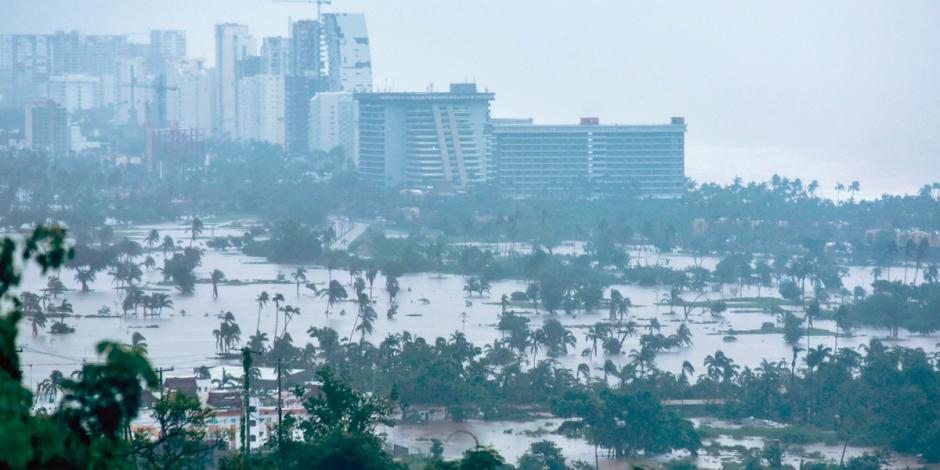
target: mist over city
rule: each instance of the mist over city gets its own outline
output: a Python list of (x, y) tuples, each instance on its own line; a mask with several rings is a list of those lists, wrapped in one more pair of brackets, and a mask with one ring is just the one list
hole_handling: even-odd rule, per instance
[(384, 469), (895, 469), (940, 467), (940, 99), (940, 4), (929, 1), (756, 2), (495, 0), (43, 0), (6, 0), (0, 16), (0, 469)]

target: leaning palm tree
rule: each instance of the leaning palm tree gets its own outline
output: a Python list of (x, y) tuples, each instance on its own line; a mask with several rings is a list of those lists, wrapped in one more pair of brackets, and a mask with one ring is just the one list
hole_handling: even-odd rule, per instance
[(153, 249), (160, 241), (160, 236), (159, 232), (155, 229), (151, 229), (148, 234), (144, 240), (149, 249)]
[(258, 304), (258, 316), (256, 330), (256, 335), (260, 330), (260, 320), (263, 307), (267, 304), (270, 299), (269, 295), (266, 291), (262, 291), (255, 300)]
[(42, 310), (37, 310), (30, 317), (32, 329), (32, 334), (34, 337), (37, 336), (40, 329), (44, 329), (46, 326), (47, 318), (45, 314)]
[(203, 233), (204, 229), (204, 223), (197, 217), (193, 217), (189, 225), (186, 229), (186, 232), (191, 234), (190, 245), (191, 246), (197, 237)]
[(360, 342), (364, 342), (365, 335), (373, 333), (374, 322), (378, 316), (372, 306), (367, 306), (362, 313), (362, 319), (360, 323), (356, 328), (361, 334)]
[(325, 313), (329, 316), (330, 310), (335, 303), (347, 298), (348, 294), (344, 287), (336, 280), (332, 280), (327, 288), (322, 292), (327, 298), (327, 308)]
[(589, 365), (585, 363), (580, 363), (577, 368), (577, 377), (583, 377), (585, 382), (588, 383), (591, 374)]
[(683, 361), (682, 366), (681, 375), (683, 379), (687, 379), (687, 377), (692, 377), (695, 371), (694, 366), (688, 361)]
[(148, 346), (146, 342), (146, 338), (139, 332), (134, 332), (132, 336), (131, 342), (131, 346), (134, 351), (144, 354), (146, 354), (148, 350)]
[(301, 284), (305, 283), (307, 279), (306, 275), (307, 271), (304, 267), (297, 267), (295, 271), (291, 275), (292, 279), (293, 279), (296, 285), (296, 295), (299, 296), (299, 288)]
[(364, 311), (368, 308), (372, 308), (371, 305), (372, 303), (370, 298), (364, 292), (360, 292), (357, 299), (358, 305), (358, 310), (357, 315), (354, 321), (353, 327), (349, 337), (349, 340), (351, 343), (353, 334), (357, 331), (359, 321), (363, 316)]
[(270, 299), (275, 305), (275, 324), (274, 333), (272, 337), (272, 341), (276, 341), (278, 337), (279, 321), (280, 304), (285, 301), (285, 297), (281, 293), (277, 293)]
[(211, 273), (210, 278), (212, 285), (213, 298), (216, 299), (218, 298), (218, 284), (225, 281), (225, 275), (220, 269), (216, 269)]
[(168, 252), (176, 252), (176, 246), (174, 241), (172, 237), (168, 235), (164, 236), (160, 247), (163, 253), (164, 258), (168, 257), (167, 256)]
[(378, 274), (378, 269), (371, 265), (366, 271), (365, 275), (369, 285), (369, 294), (370, 298), (373, 297), (373, 285), (376, 278)]
[(58, 394), (62, 389), (65, 378), (64, 374), (58, 370), (53, 370), (48, 378), (42, 380), (37, 386), (37, 401), (41, 395), (46, 398), (47, 402), (51, 403), (56, 401)]

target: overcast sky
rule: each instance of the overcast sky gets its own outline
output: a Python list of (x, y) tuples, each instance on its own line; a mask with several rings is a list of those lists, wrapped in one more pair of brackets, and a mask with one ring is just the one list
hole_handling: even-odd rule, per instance
[[(797, 1), (459, 0), (337, 0), (323, 11), (365, 12), (371, 37), (375, 87), (420, 91), (432, 83), (440, 90), (453, 81), (473, 80), (495, 92), (494, 117), (532, 117), (544, 123), (576, 122), (580, 116), (596, 116), (609, 123), (658, 123), (678, 114), (687, 118), (687, 169), (695, 180), (728, 182), (736, 175), (749, 179), (766, 179), (774, 172), (807, 180), (817, 177), (827, 189), (839, 181), (860, 180), (865, 193), (913, 191), (924, 183), (940, 181), (940, 1), (801, 0)], [(57, 29), (75, 29), (91, 33), (128, 33), (143, 42), (149, 29), (187, 29), (190, 55), (213, 58), (213, 24), (226, 21), (248, 24), (257, 37), (287, 34), (288, 20), (315, 16), (313, 5), (262, 0), (1, 0), (0, 33), (52, 32)]]

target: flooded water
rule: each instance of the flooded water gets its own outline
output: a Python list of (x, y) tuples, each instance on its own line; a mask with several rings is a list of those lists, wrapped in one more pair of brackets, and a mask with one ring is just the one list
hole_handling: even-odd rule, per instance
[[(66, 322), (78, 331), (70, 335), (51, 335), (46, 330), (33, 337), (28, 320), (21, 323), (19, 342), (23, 349), (22, 362), (27, 381), (34, 386), (56, 369), (67, 374), (96, 359), (93, 346), (103, 338), (129, 342), (134, 331), (144, 334), (154, 366), (174, 368), (168, 375), (189, 375), (195, 366), (219, 364), (212, 330), (219, 327), (218, 313), (232, 311), (242, 331), (242, 342), (246, 341), (260, 320), (260, 329), (272, 336), (275, 322), (273, 303), (265, 306), (260, 316), (256, 297), (262, 292), (283, 294), (287, 304), (301, 309), (302, 314), (293, 319), (288, 329), (298, 347), (309, 341), (306, 331), (312, 326), (329, 326), (348, 338), (353, 327), (357, 305), (347, 301), (334, 306), (330, 315), (326, 315), (326, 299), (301, 286), (299, 294), (288, 276), (298, 265), (272, 263), (233, 251), (206, 250), (197, 278), (206, 279), (215, 268), (224, 272), (228, 281), (240, 281), (239, 285), (219, 285), (219, 298), (213, 300), (211, 283), (199, 283), (193, 296), (182, 296), (170, 287), (158, 285), (163, 277), (158, 271), (145, 271), (142, 287), (170, 292), (175, 307), (158, 318), (68, 318)], [(395, 319), (386, 319), (388, 299), (381, 274), (375, 281), (374, 295), (379, 316), (370, 339), (376, 343), (389, 334), (406, 331), (431, 339), (461, 331), (479, 347), (502, 336), (495, 326), (498, 321), (500, 295), (526, 290), (525, 282), (514, 280), (493, 281), (490, 296), (465, 298), (463, 276), (422, 273), (400, 277), (399, 314)], [(768, 313), (731, 310), (718, 319), (697, 312), (688, 322), (693, 335), (694, 346), (658, 354), (658, 367), (678, 373), (684, 360), (700, 369), (705, 356), (720, 349), (742, 366), (757, 366), (762, 359), (790, 361), (791, 349), (778, 334), (739, 334), (734, 342), (725, 342), (722, 330), (758, 330), (763, 323), (775, 321)], [(71, 290), (65, 294), (78, 316), (94, 315), (104, 306), (119, 314), (121, 301), (108, 274), (100, 273), (90, 292), (82, 293), (70, 270), (61, 272), (61, 279)], [(632, 318), (642, 325), (654, 317), (662, 323), (664, 335), (673, 333), (682, 320), (682, 314), (669, 314), (669, 307), (656, 304), (669, 287), (611, 286), (633, 301)], [(516, 439), (520, 433), (531, 433), (552, 419), (519, 423), (466, 423), (483, 444), (493, 444), (508, 457), (522, 455), (531, 439)], [(599, 311), (570, 316), (561, 313), (556, 317), (575, 332), (579, 344), (566, 356), (557, 358), (565, 367), (574, 368), (582, 362), (599, 369), (608, 358), (621, 365), (627, 361), (627, 355), (582, 357), (579, 352), (591, 345), (585, 338), (585, 327), (606, 319), (606, 312)], [(409, 447), (426, 449), (430, 444), (420, 439), (444, 434), (449, 423), (416, 427), (398, 426), (389, 434)], [(712, 269), (718, 259), (671, 255), (661, 256), (650, 250), (633, 251), (633, 259), (652, 264), (658, 261), (679, 269), (697, 263)], [(166, 224), (118, 229), (116, 235), (141, 240), (151, 228), (189, 245), (183, 226)], [(559, 441), (568, 456), (593, 461), (594, 450), (585, 443), (547, 434), (541, 437)], [(854, 347), (888, 335), (887, 330), (859, 329), (849, 338), (839, 338), (839, 345)], [(940, 337), (902, 334), (895, 344), (935, 351)], [(237, 225), (207, 223), (205, 235), (194, 244), (202, 247), (209, 236), (241, 235), (244, 229)], [(868, 288), (872, 278), (869, 268), (851, 267), (845, 284), (851, 290), (856, 284)], [(306, 266), (308, 281), (324, 286), (331, 274), (323, 267)], [(36, 270), (29, 270), (22, 290), (37, 292), (46, 284)], [(565, 242), (556, 252), (578, 253), (583, 244)], [(449, 456), (461, 453), (461, 437), (445, 448)], [(348, 285), (351, 279), (347, 272), (332, 271), (332, 277)], [(746, 287), (739, 296), (756, 296), (757, 287)], [(816, 321), (816, 328), (834, 330), (832, 322)], [(639, 346), (635, 336), (624, 345), (624, 352)], [(162, 252), (152, 250), (149, 254), (162, 266)], [(832, 337), (812, 337), (811, 342), (834, 342)], [(723, 293), (709, 292), (700, 299), (721, 297)], [(776, 295), (776, 289), (763, 288), (762, 295)], [(540, 317), (531, 312), (534, 326), (540, 324)], [(733, 295), (726, 287), (723, 297)], [(277, 281), (279, 274), (288, 280)]]

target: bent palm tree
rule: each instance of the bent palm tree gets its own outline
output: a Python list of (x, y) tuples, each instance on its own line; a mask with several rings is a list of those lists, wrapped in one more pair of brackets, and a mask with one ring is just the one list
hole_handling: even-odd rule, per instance
[(217, 299), (219, 295), (218, 292), (218, 284), (225, 281), (225, 275), (220, 269), (216, 269), (210, 274), (210, 279), (212, 284), (213, 294), (213, 298)]

